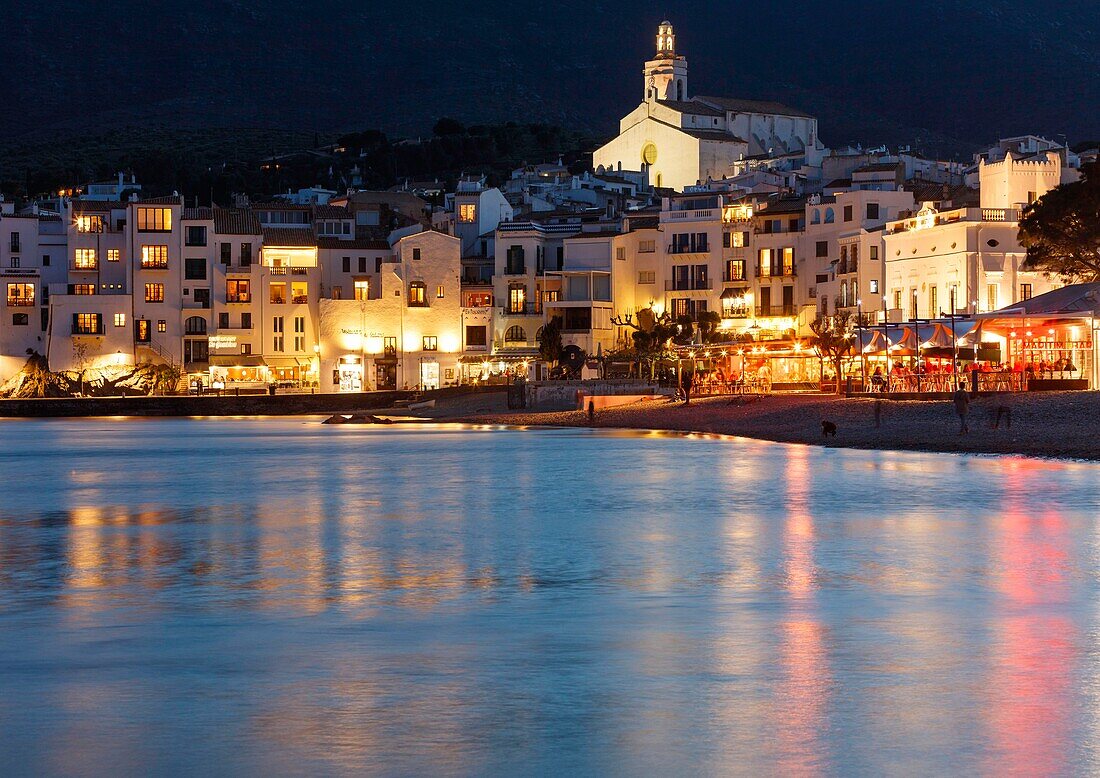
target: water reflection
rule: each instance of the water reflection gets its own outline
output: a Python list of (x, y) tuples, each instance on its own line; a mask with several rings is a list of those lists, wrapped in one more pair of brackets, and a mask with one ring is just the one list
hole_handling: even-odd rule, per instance
[(9, 488), (0, 512), (0, 718), (0, 758), (33, 772), (230, 770), (352, 772), (682, 772), (687, 764), (708, 772), (1080, 772), (1092, 770), (1098, 680), (1091, 652), (1096, 627), (1097, 467), (1087, 465), (813, 449), (712, 438), (559, 432), (322, 429), (299, 421), (0, 423)]

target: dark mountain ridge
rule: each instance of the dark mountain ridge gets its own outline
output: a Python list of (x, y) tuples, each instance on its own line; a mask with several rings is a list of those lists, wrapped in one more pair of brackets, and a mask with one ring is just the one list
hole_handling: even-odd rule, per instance
[(299, 131), (341, 132), (376, 127), (392, 134), (426, 134), (437, 117), (449, 114), (467, 122), (542, 121), (608, 136), (615, 131), (617, 120), (641, 99), (641, 64), (652, 53), (655, 25), (666, 15), (676, 25), (680, 49), (689, 59), (693, 92), (781, 100), (818, 114), (825, 143), (909, 143), (943, 153), (960, 153), (998, 137), (1033, 132), (1076, 140), (1100, 135), (1100, 4), (1090, 0), (1050, 0), (1044, 4), (966, 0), (917, 6), (856, 0), (797, 4), (601, 0), (400, 2), (384, 0), (363, 4), (197, 0), (170, 5), (126, 0), (58, 0), (46, 6), (14, 0), (0, 28), (7, 67), (0, 68), (0, 136), (17, 137), (53, 131), (89, 132), (148, 124), (184, 127), (268, 127)]

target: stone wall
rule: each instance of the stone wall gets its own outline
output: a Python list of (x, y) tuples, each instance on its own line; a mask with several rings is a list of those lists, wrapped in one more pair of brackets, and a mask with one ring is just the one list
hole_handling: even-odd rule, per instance
[[(397, 400), (409, 400), (414, 393), (398, 391), (351, 394), (302, 394), (230, 396), (179, 396), (0, 400), (0, 417), (82, 417), (105, 416), (271, 416), (344, 413), (392, 408)], [(474, 389), (466, 387), (420, 393), (419, 400), (440, 399), (475, 393), (504, 391), (505, 387), (490, 387)]]

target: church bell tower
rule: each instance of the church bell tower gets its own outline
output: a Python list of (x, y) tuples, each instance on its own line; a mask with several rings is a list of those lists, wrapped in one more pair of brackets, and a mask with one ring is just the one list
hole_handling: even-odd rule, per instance
[(646, 63), (644, 71), (645, 85), (645, 101), (650, 102), (657, 100), (666, 100), (683, 101), (688, 99), (687, 84), (687, 62), (685, 58), (676, 54), (675, 47), (675, 33), (671, 23), (666, 20), (659, 25), (656, 38), (656, 57)]

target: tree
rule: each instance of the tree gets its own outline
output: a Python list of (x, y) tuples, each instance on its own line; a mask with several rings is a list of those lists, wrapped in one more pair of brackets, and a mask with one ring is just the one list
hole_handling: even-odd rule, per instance
[(552, 317), (542, 328), (539, 335), (539, 353), (542, 360), (553, 365), (560, 363), (563, 347), (561, 332), (562, 322), (561, 317)]
[(669, 354), (669, 344), (680, 331), (680, 325), (676, 324), (669, 313), (656, 314), (652, 309), (647, 308), (637, 312), (637, 323), (632, 315), (612, 317), (612, 325), (633, 328), (632, 338), (635, 352), (640, 360), (649, 364), (650, 380), (654, 380), (657, 362)]
[(720, 340), (719, 333), (719, 327), (721, 323), (721, 315), (716, 311), (705, 311), (698, 316), (698, 327), (701, 333), (703, 343), (708, 344), (716, 342)]
[(1018, 241), (1028, 250), (1024, 269), (1042, 271), (1058, 275), (1067, 282), (1100, 282), (1100, 162), (1095, 162), (1082, 168), (1083, 178), (1079, 181), (1058, 186), (1025, 209), (1019, 227)]
[(843, 361), (852, 347), (852, 336), (849, 325), (850, 313), (842, 312), (833, 317), (819, 317), (809, 325), (814, 335), (814, 344), (819, 356), (823, 361), (827, 359), (832, 362), (835, 368), (836, 380), (836, 392), (840, 394), (843, 371)]

